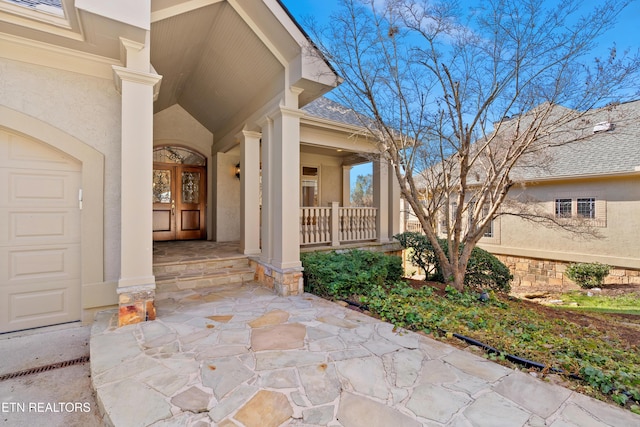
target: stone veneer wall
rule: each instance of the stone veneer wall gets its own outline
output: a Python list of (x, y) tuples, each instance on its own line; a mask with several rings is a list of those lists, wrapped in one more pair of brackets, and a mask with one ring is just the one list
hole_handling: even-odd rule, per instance
[(251, 259), (250, 266), (255, 269), (255, 281), (264, 286), (274, 291), (277, 295), (281, 296), (298, 295), (302, 294), (304, 290), (303, 283), (303, 276), (302, 269), (294, 269), (286, 271), (279, 271), (272, 267), (263, 264), (255, 260)]
[[(493, 254), (508, 267), (513, 275), (512, 286), (512, 292), (517, 292), (540, 290), (551, 290), (563, 292), (569, 290), (581, 289), (575, 283), (566, 277), (564, 273), (570, 262), (520, 257), (505, 255)], [(612, 267), (610, 273), (605, 279), (605, 284), (629, 284), (640, 285), (640, 271), (631, 269)]]

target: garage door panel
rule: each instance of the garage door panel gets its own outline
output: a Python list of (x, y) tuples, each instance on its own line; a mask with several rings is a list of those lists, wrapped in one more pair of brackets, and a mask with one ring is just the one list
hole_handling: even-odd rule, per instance
[(0, 131), (0, 167), (22, 168), (27, 169), (50, 170), (70, 170), (81, 171), (81, 165), (72, 158), (57, 150), (45, 144), (33, 140), (24, 136), (6, 131)]
[(74, 282), (64, 281), (43, 284), (26, 284), (11, 286), (0, 289), (0, 299), (6, 302), (6, 311), (4, 306), (2, 318), (0, 322), (0, 332), (4, 332), (60, 323), (78, 320), (76, 307), (80, 304), (80, 292), (72, 286)]
[(80, 211), (68, 209), (37, 209), (33, 208), (28, 210), (0, 208), (0, 217), (8, 227), (0, 227), (0, 246), (11, 245), (54, 244), (73, 243), (80, 241), (80, 231), (78, 226), (80, 219)]
[(36, 247), (30, 246), (19, 248), (0, 248), (1, 265), (3, 271), (0, 275), (0, 286), (11, 285), (17, 281), (39, 283), (72, 279), (79, 279), (80, 273), (80, 250), (79, 245), (48, 247)]
[(63, 207), (74, 208), (78, 207), (79, 173), (75, 172), (33, 172), (11, 169), (0, 169), (0, 182), (6, 182), (5, 189), (0, 197), (0, 207)]

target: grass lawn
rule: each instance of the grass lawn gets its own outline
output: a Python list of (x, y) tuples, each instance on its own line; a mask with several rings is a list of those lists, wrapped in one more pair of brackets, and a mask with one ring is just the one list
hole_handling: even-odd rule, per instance
[[(561, 307), (565, 308), (589, 311), (605, 313), (618, 313), (640, 315), (640, 293), (631, 293), (620, 295), (600, 295), (596, 292), (590, 292), (593, 294), (590, 296), (583, 291), (575, 291), (561, 295), (560, 299), (562, 299), (565, 305)], [(570, 306), (571, 302), (578, 305)]]
[(505, 355), (513, 355), (544, 364), (543, 375), (561, 372), (563, 385), (603, 400), (613, 402), (640, 414), (640, 317), (627, 315), (622, 318), (612, 315), (571, 311), (521, 300), (502, 294), (491, 294), (489, 301), (481, 302), (476, 292), (460, 293), (441, 284), (423, 287), (423, 282), (414, 282), (410, 285), (402, 283), (362, 298), (363, 302), (372, 314), (400, 327), (425, 333), (456, 345), (462, 345), (461, 341), (453, 337), (453, 333), (473, 338), (499, 350), (501, 354), (490, 357), (508, 365)]

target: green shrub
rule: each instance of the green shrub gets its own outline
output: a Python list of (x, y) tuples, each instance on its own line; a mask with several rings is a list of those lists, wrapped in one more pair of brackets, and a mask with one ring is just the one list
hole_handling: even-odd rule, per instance
[[(509, 292), (512, 276), (508, 268), (493, 255), (478, 247), (474, 247), (469, 260), (465, 277), (465, 285), (476, 289), (491, 289), (499, 291)], [(410, 261), (423, 269), (426, 274), (426, 280), (445, 282), (438, 260), (428, 239), (424, 235), (413, 232), (405, 232), (394, 236), (405, 249), (409, 248), (413, 250)], [(448, 241), (440, 239), (439, 244), (444, 252), (448, 255)]]
[(608, 274), (611, 267), (607, 265), (599, 263), (579, 263), (575, 264), (572, 264), (568, 266), (565, 273), (567, 277), (583, 288), (588, 289), (601, 286), (604, 282), (604, 279)]
[(403, 248), (412, 250), (409, 252), (410, 260), (413, 265), (417, 266), (425, 272), (426, 278), (428, 280), (434, 277), (437, 273), (437, 260), (431, 243), (424, 234), (413, 232), (404, 232), (393, 237), (398, 240)]
[(508, 267), (505, 265), (493, 255), (487, 251), (476, 246), (472, 251), (470, 259), (467, 266), (467, 272), (465, 278), (465, 284), (475, 288), (482, 289), (486, 288), (506, 292), (510, 291), (510, 283), (513, 277)]
[(381, 287), (389, 285), (401, 279), (403, 274), (402, 261), (400, 257), (362, 250), (355, 250), (343, 253), (329, 252), (314, 252), (302, 254), (301, 258), (304, 269), (303, 273), (306, 291), (325, 298), (342, 299), (348, 298), (354, 295), (372, 295), (379, 291)]

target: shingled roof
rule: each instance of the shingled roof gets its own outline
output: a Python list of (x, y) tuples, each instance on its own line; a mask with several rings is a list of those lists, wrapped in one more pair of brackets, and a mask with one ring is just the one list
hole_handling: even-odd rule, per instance
[(351, 126), (362, 127), (363, 125), (363, 120), (368, 120), (366, 117), (343, 105), (324, 97), (320, 97), (301, 108), (304, 111), (309, 115), (323, 119)]
[[(563, 145), (552, 146), (547, 153), (548, 161), (544, 168), (525, 168), (515, 171), (518, 179), (530, 180), (551, 179), (557, 178), (608, 175), (640, 171), (640, 100), (599, 109), (585, 115), (581, 120), (581, 132), (583, 136), (576, 141)], [(594, 127), (600, 123), (608, 123), (611, 129), (594, 132)]]

